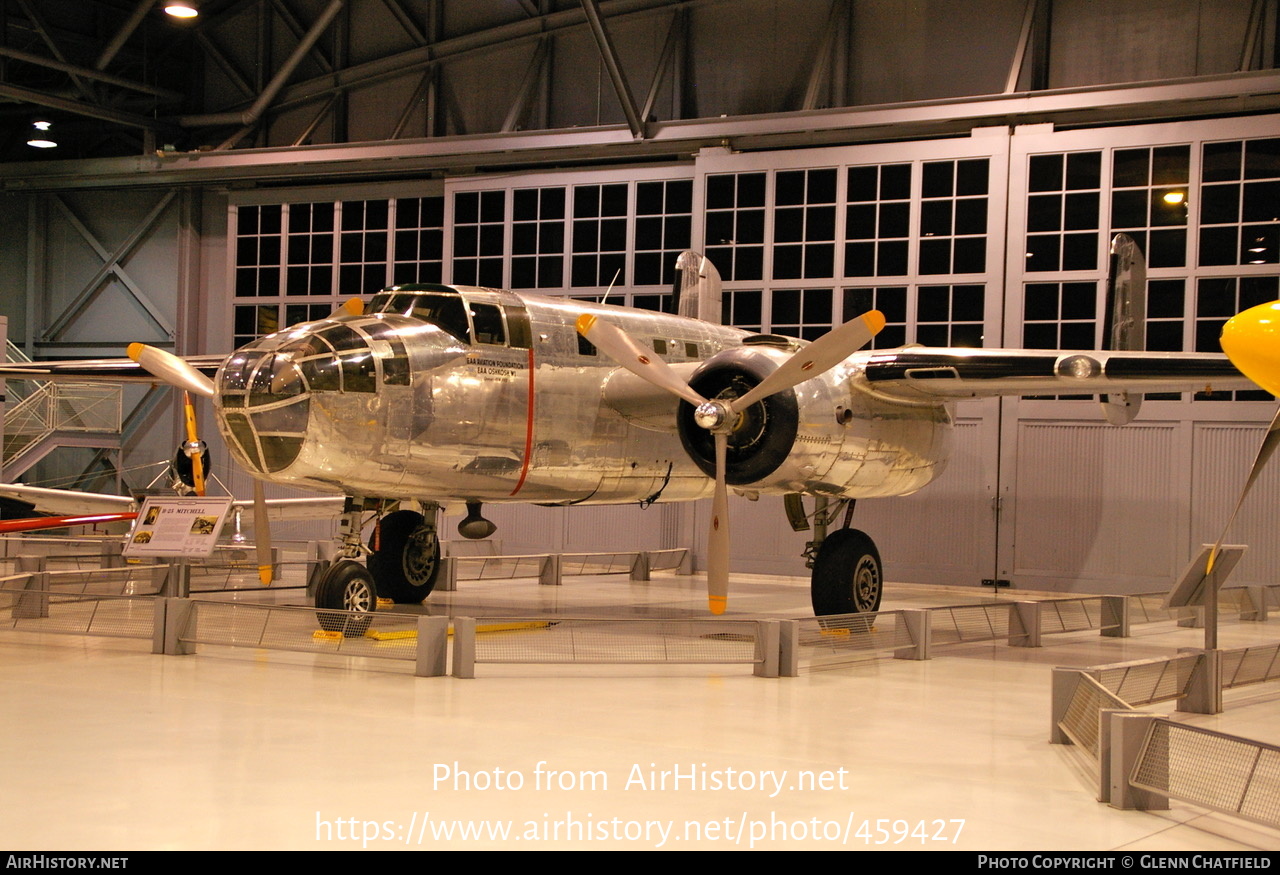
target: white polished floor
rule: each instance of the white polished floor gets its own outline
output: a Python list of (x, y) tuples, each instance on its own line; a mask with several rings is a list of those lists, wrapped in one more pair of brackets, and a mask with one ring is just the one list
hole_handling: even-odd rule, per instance
[[(4, 787), (0, 847), (16, 850), (474, 848), (911, 848), (990, 850), (1276, 850), (1280, 832), (1178, 804), (1163, 813), (1122, 812), (1097, 802), (1078, 751), (1048, 744), (1051, 666), (1083, 666), (1164, 655), (1201, 644), (1202, 632), (1162, 623), (1138, 628), (1130, 640), (1106, 639), (1087, 633), (1057, 636), (1035, 650), (988, 644), (947, 648), (928, 662), (877, 660), (789, 679), (759, 680), (744, 666), (481, 667), (473, 680), (415, 678), (393, 667), (285, 652), (205, 647), (188, 657), (152, 655), (141, 641), (0, 632), (0, 770)], [(667, 614), (696, 610), (703, 603), (699, 579), (657, 575), (648, 585), (617, 578), (577, 578), (556, 589), (528, 582), (464, 584), (460, 593), (432, 595), (430, 612), (496, 613), (511, 609)], [(1228, 691), (1226, 714), (1183, 720), (1280, 744), (1280, 684)], [(753, 616), (803, 615), (808, 593), (800, 580), (745, 577), (734, 581), (732, 611)], [(990, 594), (891, 585), (884, 608), (962, 603)], [(1280, 639), (1280, 618), (1267, 624), (1228, 622), (1221, 633), (1224, 648)], [(663, 771), (695, 776), (658, 786)]]

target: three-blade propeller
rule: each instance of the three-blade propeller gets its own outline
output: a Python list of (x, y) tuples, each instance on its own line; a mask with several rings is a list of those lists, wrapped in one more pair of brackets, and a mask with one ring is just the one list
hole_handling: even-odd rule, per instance
[[(1220, 341), (1223, 350), (1234, 365), (1249, 378), (1271, 394), (1280, 396), (1280, 300), (1251, 308), (1232, 317), (1224, 326)], [(1218, 552), (1246, 497), (1280, 441), (1280, 411), (1277, 411), (1256, 455), (1247, 480), (1230, 517), (1210, 554), (1205, 574), (1212, 572)]]
[[(144, 369), (169, 385), (212, 399), (216, 394), (213, 381), (185, 360), (164, 350), (139, 343), (131, 343), (127, 349), (127, 355)], [(261, 482), (254, 479), (254, 517), (256, 556), (260, 580), (264, 586), (272, 583), (273, 573), (271, 558), (272, 548), (267, 509)], [(191, 456), (197, 494), (204, 494), (204, 475), (202, 461), (198, 452)], [(199, 443), (196, 436), (194, 411), (188, 398), (185, 403), (186, 432), (189, 442)]]
[(675, 395), (695, 406), (694, 422), (713, 434), (715, 453), (715, 483), (708, 540), (708, 602), (711, 613), (722, 614), (726, 608), (730, 551), (727, 474), (728, 439), (743, 412), (764, 398), (791, 388), (830, 370), (869, 342), (885, 325), (884, 315), (874, 309), (848, 322), (802, 348), (750, 391), (738, 398), (706, 399), (660, 358), (639, 344), (621, 329), (590, 314), (583, 314), (577, 321), (577, 330), (616, 363), (650, 383)]

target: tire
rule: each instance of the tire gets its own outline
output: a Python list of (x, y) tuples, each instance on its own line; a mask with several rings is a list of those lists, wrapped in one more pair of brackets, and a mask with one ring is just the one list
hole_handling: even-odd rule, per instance
[[(323, 630), (341, 632), (346, 637), (362, 637), (372, 624), (372, 613), (376, 610), (377, 598), (373, 578), (365, 567), (351, 560), (341, 560), (331, 565), (316, 586), (315, 603), (318, 622)], [(354, 610), (362, 614), (352, 614)]]
[(367, 560), (368, 568), (373, 577), (379, 595), (398, 604), (420, 604), (433, 590), (440, 568), (440, 546), (435, 529), (425, 525), (423, 515), (413, 511), (401, 510), (389, 514), (381, 520), (378, 531), (370, 536), (370, 549), (377, 547)]
[(815, 559), (811, 580), (811, 596), (815, 616), (874, 612), (879, 610), (883, 585), (883, 574), (879, 554), (872, 539), (860, 530), (844, 529), (829, 534), (823, 542)]

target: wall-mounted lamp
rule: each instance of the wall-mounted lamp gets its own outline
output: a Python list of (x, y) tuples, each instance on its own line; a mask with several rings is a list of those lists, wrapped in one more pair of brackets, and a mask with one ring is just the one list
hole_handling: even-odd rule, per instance
[(37, 119), (32, 122), (33, 129), (26, 144), (35, 148), (47, 149), (56, 147), (57, 143), (53, 138), (51, 131), (52, 123), (42, 119)]

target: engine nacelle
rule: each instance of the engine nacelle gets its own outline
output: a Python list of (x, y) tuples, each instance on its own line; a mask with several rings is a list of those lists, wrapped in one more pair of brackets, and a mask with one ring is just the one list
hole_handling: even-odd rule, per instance
[[(787, 462), (795, 444), (800, 422), (799, 404), (795, 390), (786, 390), (765, 398), (742, 413), (728, 439), (726, 481), (733, 486), (760, 486)], [(720, 352), (709, 359), (691, 376), (690, 385), (707, 399), (728, 399), (742, 396), (776, 369), (788, 354), (775, 349), (748, 346)], [(678, 430), (685, 450), (703, 472), (711, 477), (715, 476), (714, 438), (711, 432), (695, 424), (693, 404), (681, 401), (677, 416)]]

